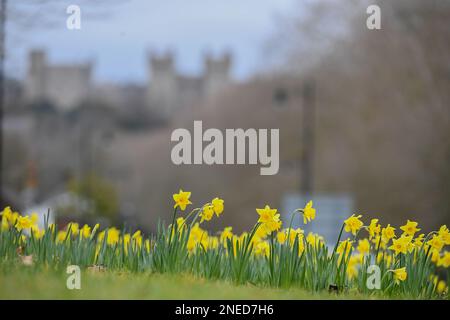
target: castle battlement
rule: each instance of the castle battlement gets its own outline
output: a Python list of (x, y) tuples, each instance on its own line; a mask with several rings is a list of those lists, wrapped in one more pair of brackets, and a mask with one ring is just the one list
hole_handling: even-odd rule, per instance
[(201, 74), (197, 76), (188, 76), (179, 73), (176, 68), (174, 54), (169, 51), (162, 54), (151, 52), (149, 55), (149, 76), (150, 80), (147, 88), (149, 106), (152, 112), (165, 119), (170, 119), (175, 111), (189, 106), (197, 102), (212, 98), (227, 87), (231, 81), (231, 74), (232, 58), (231, 54), (227, 52), (217, 58), (207, 53), (203, 58), (203, 70)]
[[(196, 76), (182, 74), (177, 70), (175, 55), (171, 50), (163, 53), (150, 52), (147, 58), (149, 80), (142, 92), (146, 99), (149, 110), (152, 114), (164, 120), (170, 119), (176, 111), (192, 106), (197, 103), (208, 101), (202, 105), (214, 105), (210, 101), (228, 86), (232, 81), (231, 77), (232, 57), (229, 51), (217, 56), (209, 54), (203, 55), (203, 68), (201, 73)], [(52, 103), (62, 111), (68, 111), (79, 106), (86, 99), (100, 95), (97, 91), (92, 89), (92, 63), (66, 64), (52, 64), (48, 62), (46, 53), (42, 50), (33, 50), (29, 52), (28, 65), (28, 71), (25, 82), (25, 98), (27, 102), (48, 101)], [(120, 95), (122, 91), (118, 86), (107, 90), (99, 91), (114, 96)], [(108, 97), (100, 97), (107, 100)]]

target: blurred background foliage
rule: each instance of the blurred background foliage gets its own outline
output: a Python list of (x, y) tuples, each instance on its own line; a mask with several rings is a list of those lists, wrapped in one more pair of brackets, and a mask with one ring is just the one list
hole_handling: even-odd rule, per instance
[(88, 201), (92, 205), (88, 207), (90, 212), (86, 212), (86, 214), (93, 214), (107, 219), (114, 224), (118, 222), (118, 212), (119, 210), (117, 193), (114, 185), (92, 173), (80, 179), (71, 179), (68, 183), (68, 190), (77, 196)]

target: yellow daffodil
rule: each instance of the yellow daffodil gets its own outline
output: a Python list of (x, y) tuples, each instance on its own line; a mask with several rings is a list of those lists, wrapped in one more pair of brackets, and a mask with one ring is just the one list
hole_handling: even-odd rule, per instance
[(389, 270), (394, 273), (393, 274), (395, 282), (398, 284), (401, 282), (405, 281), (407, 278), (406, 266), (402, 268), (397, 269), (393, 270)]
[(26, 242), (26, 237), (23, 233), (20, 237), (19, 243), (22, 245), (23, 244)]
[(440, 236), (435, 234), (428, 242), (427, 240), (427, 245), (431, 246), (431, 247), (439, 252), (441, 251), (444, 246), (445, 245)]
[(24, 216), (19, 216), (16, 222), (15, 226), (18, 231), (31, 229), (30, 228), (33, 226), (32, 220), (27, 216), (23, 217)]
[(142, 238), (141, 231), (139, 230), (137, 230), (132, 236), (133, 241), (133, 245), (138, 248), (141, 248), (142, 244)]
[(70, 230), (70, 234), (74, 236), (77, 236), (79, 233), (79, 224), (77, 223), (72, 222), (70, 223), (69, 223), (67, 231), (69, 232)]
[(192, 252), (197, 245), (197, 239), (191, 236), (189, 236), (188, 241), (186, 245), (186, 249), (188, 249), (188, 251)]
[(147, 239), (145, 241), (145, 248), (148, 254), (149, 252), (150, 254), (151, 248), (151, 246), (150, 241), (151, 240)]
[(277, 213), (277, 209), (271, 209), (270, 206), (266, 205), (265, 208), (261, 209), (256, 209), (257, 213), (259, 214), (259, 218), (258, 222), (262, 223), (261, 228), (265, 229), (266, 233), (266, 234), (270, 234), (271, 232), (279, 230), (281, 227), (280, 214)]
[(405, 233), (403, 234), (405, 234), (409, 236), (414, 236), (416, 232), (420, 231), (422, 229), (417, 228), (418, 224), (418, 222), (407, 220), (407, 223), (399, 228)]
[(347, 274), (350, 280), (356, 278), (356, 277), (358, 274), (358, 266), (361, 260), (361, 257), (357, 255), (355, 255), (350, 257), (347, 267)]
[(323, 238), (319, 235), (311, 232), (307, 235), (306, 240), (306, 241), (310, 246), (314, 247), (318, 247), (321, 246), (323, 242)]
[(218, 237), (212, 236), (214, 237), (208, 237), (209, 242), (208, 247), (212, 249), (217, 249), (219, 246), (219, 241)]
[(103, 242), (105, 234), (105, 231), (101, 231), (101, 233), (100, 231), (97, 237), (98, 242)]
[(63, 230), (59, 231), (56, 237), (56, 241), (57, 243), (61, 243), (66, 240), (67, 236), (67, 232)]
[(207, 249), (209, 244), (208, 235), (208, 233), (199, 226), (199, 223), (195, 223), (195, 224), (192, 228), (188, 238), (187, 249), (192, 252), (195, 248), (199, 245), (203, 246), (203, 248)]
[(436, 290), (438, 293), (439, 294), (443, 294), (447, 292), (447, 286), (445, 281), (441, 280), (440, 280), (437, 285)]
[(395, 228), (389, 224), (384, 228), (382, 230), (382, 241), (385, 241), (383, 242), (388, 243), (390, 239), (396, 237), (395, 232)]
[(307, 224), (309, 222), (310, 222), (315, 219), (316, 215), (316, 210), (317, 209), (313, 208), (313, 202), (312, 200), (308, 202), (305, 207), (301, 210), (303, 214), (303, 220), (304, 224)]
[(214, 210), (212, 205), (208, 205), (204, 206), (200, 214), (201, 219), (200, 223), (202, 223), (204, 221), (210, 221), (212, 218), (214, 214)]
[[(237, 250), (237, 248), (238, 246), (242, 248), (242, 243), (243, 237), (235, 235), (233, 235), (232, 242), (233, 254), (236, 258)], [(254, 242), (254, 247), (255, 249), (258, 242)]]
[(438, 232), (438, 235), (444, 243), (446, 245), (450, 245), (450, 232), (446, 225), (442, 225), (444, 226), (441, 226)]
[(295, 242), (296, 238), (300, 238), (298, 239), (301, 240), (301, 235), (302, 237), (304, 232), (303, 230), (299, 228), (295, 229), (290, 228), (292, 229), (287, 228), (277, 233), (277, 239), (280, 244), (281, 244), (285, 243), (289, 235), (289, 244), (292, 246)]
[(355, 216), (354, 214), (344, 221), (344, 226), (345, 224), (344, 230), (347, 232), (351, 232), (354, 236), (358, 232), (363, 225), (363, 222), (359, 219), (363, 216), (361, 215)]
[(304, 240), (304, 234), (302, 233), (298, 235), (299, 239), (298, 244), (298, 256), (301, 256), (303, 253), (305, 249)]
[(53, 235), (56, 229), (56, 227), (54, 223), (52, 223), (48, 225), (48, 229)]
[(350, 252), (353, 246), (353, 241), (349, 240), (351, 239), (346, 239), (348, 240), (341, 241), (338, 246), (336, 252), (339, 254), (344, 254), (344, 253), (348, 255)]
[(263, 256), (268, 257), (270, 252), (270, 246), (268, 242), (266, 241), (262, 241), (258, 243), (255, 248), (255, 255), (259, 256)]
[(287, 236), (288, 234), (289, 236), (289, 243), (291, 246), (294, 245), (296, 239), (298, 238), (299, 241), (298, 242), (302, 241), (304, 233), (304, 231), (303, 230), (299, 228), (295, 229), (290, 228), (292, 229), (287, 228), (285, 231)]
[(81, 237), (85, 238), (89, 238), (91, 234), (91, 228), (86, 224), (81, 228), (80, 233)]
[(275, 231), (277, 231), (281, 228), (282, 224), (282, 221), (280, 220), (274, 220), (263, 224), (262, 227), (266, 229), (266, 233), (269, 234), (270, 234)]
[(265, 225), (261, 225), (256, 229), (255, 233), (255, 237), (261, 239), (265, 238), (268, 234), (268, 230), (263, 226)]
[(384, 238), (380, 235), (377, 235), (371, 240), (374, 245), (374, 248), (377, 249), (379, 249), (378, 248), (383, 250), (386, 249), (387, 243), (386, 243)]
[(382, 225), (378, 224), (379, 219), (371, 219), (371, 221), (367, 229), (369, 233), (369, 239), (372, 239), (380, 234), (381, 230), (381, 226)]
[(430, 259), (432, 263), (438, 264), (440, 259), (440, 253), (439, 251), (435, 249), (431, 249), (431, 259)]
[(179, 229), (180, 229), (186, 226), (186, 223), (184, 218), (182, 217), (180, 217), (176, 219), (176, 222)]
[(36, 212), (32, 212), (30, 216), (30, 218), (32, 222), (33, 225), (37, 225), (38, 223), (39, 217), (37, 213)]
[(11, 206), (8, 206), (3, 209), (3, 210), (0, 214), (3, 217), (8, 220), (9, 223), (9, 219), (11, 219), (13, 213), (10, 207)]
[(224, 210), (224, 200), (217, 197), (211, 201), (211, 203), (213, 207), (214, 212), (217, 216), (218, 217), (221, 215)]
[(380, 262), (384, 262), (384, 263), (388, 268), (391, 264), (392, 260), (392, 256), (386, 252), (379, 252), (379, 253), (377, 257), (377, 263), (380, 264), (382, 263)]
[(124, 234), (122, 238), (123, 245), (126, 256), (128, 253), (128, 248), (131, 242), (131, 235), (127, 233), (128, 234)]
[(113, 227), (107, 230), (107, 237), (106, 241), (108, 245), (114, 245), (118, 243), (119, 242), (119, 238), (120, 232), (119, 230)]
[(5, 231), (9, 229), (9, 227), (10, 227), (8, 222), (6, 218), (4, 217), (2, 217), (0, 230), (3, 231)]
[(135, 239), (142, 237), (141, 231), (140, 230), (136, 230), (138, 231), (134, 232), (132, 238)]
[(357, 249), (362, 255), (367, 254), (370, 252), (370, 243), (368, 239), (361, 239), (363, 240), (359, 240), (358, 243)]
[(409, 246), (409, 245), (411, 242), (412, 236), (408, 236), (402, 235), (401, 237), (397, 239), (393, 239), (393, 243), (389, 248), (389, 249), (394, 251), (396, 255), (400, 253), (406, 254), (408, 250)]
[(17, 219), (18, 221), (19, 216), (18, 212), (13, 212), (9, 206), (8, 206), (4, 208), (4, 210), (0, 213), (2, 216), (2, 230), (6, 230), (16, 225)]
[(420, 235), (416, 237), (413, 241), (413, 246), (417, 249), (421, 248), (422, 247), (425, 235), (424, 234), (420, 234)]
[(179, 208), (183, 211), (186, 209), (187, 205), (192, 204), (192, 203), (189, 199), (191, 195), (191, 192), (184, 192), (184, 191), (180, 189), (178, 194), (173, 194), (173, 200), (175, 201), (174, 208), (180, 207)]
[(243, 232), (239, 237), (239, 240), (240, 244), (243, 244), (247, 237), (248, 237), (248, 233), (247, 232)]
[[(183, 217), (180, 217), (176, 219), (176, 223), (179, 235), (179, 237), (182, 237), (183, 233), (185, 232), (187, 228), (186, 221)], [(175, 232), (175, 230), (172, 230), (172, 237), (174, 236)]]
[(450, 252), (445, 251), (442, 257), (439, 258), (437, 265), (445, 268), (449, 268), (450, 266)]
[(34, 238), (36, 239), (40, 239), (44, 236), (45, 232), (46, 231), (42, 229), (42, 230), (36, 225), (32, 225), (31, 230), (31, 232)]
[(436, 291), (438, 294), (442, 294), (446, 292), (447, 290), (447, 286), (445, 281), (441, 280), (439, 280), (438, 276), (432, 276), (431, 279), (434, 285), (434, 287)]
[(277, 209), (271, 209), (270, 206), (266, 205), (265, 208), (261, 209), (256, 209), (256, 210), (259, 215), (259, 217), (258, 222), (265, 223), (267, 223), (273, 221), (279, 221), (279, 216), (281, 215), (277, 214)]
[(287, 236), (285, 230), (283, 230), (277, 233), (277, 241), (281, 244), (285, 243), (285, 242), (287, 238)]
[(232, 227), (225, 227), (223, 231), (221, 232), (220, 237), (220, 241), (226, 245), (227, 239), (232, 239), (233, 235), (232, 231)]

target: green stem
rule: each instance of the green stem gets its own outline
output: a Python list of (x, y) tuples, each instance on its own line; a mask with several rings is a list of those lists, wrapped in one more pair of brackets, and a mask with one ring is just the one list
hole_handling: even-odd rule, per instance
[(176, 215), (177, 211), (177, 207), (175, 207), (173, 213), (171, 228), (171, 231), (169, 235), (169, 243), (168, 241), (169, 247), (170, 247), (172, 235), (173, 235), (175, 220)]

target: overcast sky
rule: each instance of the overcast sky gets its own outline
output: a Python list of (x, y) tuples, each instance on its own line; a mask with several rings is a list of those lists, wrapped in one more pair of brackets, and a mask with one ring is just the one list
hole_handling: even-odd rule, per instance
[(202, 54), (208, 50), (215, 54), (219, 54), (226, 49), (231, 50), (235, 56), (234, 74), (237, 78), (244, 79), (260, 68), (264, 45), (276, 28), (275, 17), (289, 13), (295, 6), (295, 0), (140, 0), (116, 1), (117, 5), (111, 5), (95, 9), (83, 6), (86, 1), (79, 3), (82, 11), (82, 30), (70, 31), (66, 29), (66, 7), (70, 4), (77, 4), (77, 0), (68, 1), (61, 0), (49, 10), (41, 6), (38, 12), (34, 7), (14, 8), (14, 1), (10, 1), (11, 10), (17, 12), (26, 11), (31, 22), (36, 26), (40, 26), (40, 14), (49, 16), (53, 23), (52, 28), (18, 28), (19, 22), (12, 13), (8, 26), (9, 36), (7, 40), (8, 50), (7, 71), (17, 77), (22, 77), (26, 69), (25, 58), (29, 48), (38, 47), (47, 48), (50, 61), (64, 63), (89, 59), (95, 60), (95, 78), (100, 81), (123, 82), (141, 82), (147, 80), (147, 69), (146, 54), (151, 48), (161, 51), (171, 47), (176, 53), (177, 65), (184, 73), (200, 73)]

